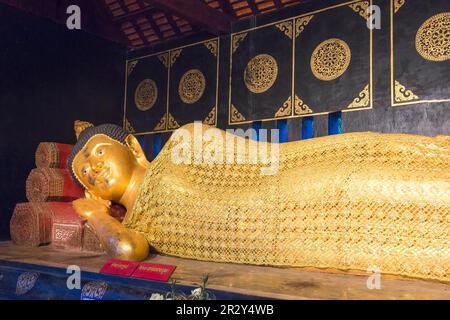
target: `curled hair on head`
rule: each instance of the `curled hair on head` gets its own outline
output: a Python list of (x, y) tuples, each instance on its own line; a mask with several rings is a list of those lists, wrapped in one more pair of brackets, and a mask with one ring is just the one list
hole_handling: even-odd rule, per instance
[(105, 135), (121, 144), (126, 145), (126, 138), (129, 134), (119, 126), (112, 124), (104, 124), (97, 126), (88, 128), (82, 131), (77, 142), (74, 146), (70, 155), (68, 159), (68, 166), (71, 176), (74, 181), (80, 185), (85, 188), (83, 184), (77, 177), (74, 171), (73, 164), (74, 159), (76, 155), (80, 152), (91, 138), (95, 136), (100, 134)]

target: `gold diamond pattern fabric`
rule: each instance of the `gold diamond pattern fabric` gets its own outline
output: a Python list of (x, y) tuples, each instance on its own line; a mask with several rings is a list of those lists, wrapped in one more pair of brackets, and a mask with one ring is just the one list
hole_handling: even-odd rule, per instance
[[(280, 146), (279, 174), (270, 176), (261, 175), (260, 169), (266, 164), (174, 164), (171, 160), (171, 153), (177, 143), (172, 137), (149, 168), (133, 211), (125, 219), (125, 226), (143, 233), (153, 248), (164, 254), (201, 260), (262, 265), (327, 268), (366, 271), (369, 266), (378, 266), (383, 273), (445, 281), (449, 281), (450, 243), (449, 231), (450, 195), (450, 137), (446, 136), (435, 138), (400, 134), (350, 133), (282, 144)], [(246, 153), (255, 148), (246, 140)], [(182, 128), (192, 132), (194, 127), (189, 125)]]

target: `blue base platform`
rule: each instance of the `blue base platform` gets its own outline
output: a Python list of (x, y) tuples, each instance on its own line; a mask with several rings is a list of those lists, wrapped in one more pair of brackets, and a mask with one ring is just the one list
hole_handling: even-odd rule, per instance
[[(200, 286), (204, 275), (209, 274), (207, 289), (217, 300), (316, 299), (439, 299), (450, 300), (450, 284), (396, 276), (385, 274), (381, 274), (381, 290), (371, 290), (366, 283), (373, 274), (362, 271), (350, 271), (310, 268), (282, 268), (192, 260), (162, 255), (150, 255), (146, 261), (151, 263), (173, 265), (177, 267), (172, 277), (176, 281), (175, 292), (187, 295)], [(101, 274), (98, 272), (109, 259), (106, 254), (68, 251), (55, 249), (49, 246), (34, 248), (16, 246), (10, 242), (0, 242), (0, 299), (28, 300), (148, 300), (155, 293), (163, 295), (172, 291), (172, 285), (168, 283)], [(70, 291), (67, 285), (68, 278), (74, 273), (67, 274), (67, 267), (77, 265), (81, 269), (80, 286)]]
[[(0, 299), (5, 300), (110, 300), (149, 300), (152, 294), (156, 293), (163, 294), (172, 291), (172, 286), (168, 283), (136, 279), (102, 274), (90, 272), (81, 271), (81, 284), (80, 289), (69, 290), (67, 286), (67, 280), (70, 275), (66, 273), (66, 269), (16, 262), (0, 260)], [(223, 300), (236, 299), (261, 299), (261, 297), (251, 296), (216, 290), (207, 290), (217, 298)], [(188, 295), (197, 287), (176, 284), (175, 288), (177, 292), (181, 292)], [(19, 281), (20, 276), (25, 280)]]

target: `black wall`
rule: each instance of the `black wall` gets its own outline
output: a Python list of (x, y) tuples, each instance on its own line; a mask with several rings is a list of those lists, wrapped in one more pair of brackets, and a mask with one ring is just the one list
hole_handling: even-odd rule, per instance
[[(368, 131), (394, 133), (407, 133), (433, 136), (442, 134), (450, 135), (450, 102), (413, 104), (409, 105), (392, 107), (391, 102), (390, 73), (390, 0), (373, 0), (373, 4), (378, 5), (381, 9), (381, 30), (373, 30), (373, 109), (361, 111), (343, 112), (342, 117), (343, 132)], [(396, 79), (404, 81), (407, 86), (418, 94), (421, 98), (440, 99), (442, 95), (448, 99), (450, 95), (448, 82), (449, 66), (449, 61), (438, 63), (431, 63), (419, 57), (415, 50), (406, 50), (397, 54)], [(222, 36), (220, 41), (219, 103), (218, 108), (218, 121), (217, 126), (221, 128), (246, 128), (250, 124), (234, 125), (228, 125), (228, 114), (230, 70), (230, 36)], [(294, 6), (272, 13), (245, 20), (234, 25), (233, 32), (237, 32), (300, 15), (338, 4), (347, 3), (347, 0), (330, 0), (326, 1), (314, 1)], [(448, 1), (440, 0), (429, 2), (414, 0), (428, 10), (410, 9), (414, 1), (410, 0), (401, 9), (400, 14), (410, 19), (410, 23), (397, 23), (398, 27), (395, 32), (398, 46), (398, 38), (407, 33), (415, 33), (419, 25), (434, 12), (448, 11)], [(185, 41), (159, 47), (152, 50), (133, 51), (128, 58), (133, 59), (153, 53), (160, 52), (186, 45), (190, 41)], [(314, 130), (315, 136), (323, 136), (328, 134), (328, 115), (323, 115), (314, 116)], [(288, 141), (300, 140), (302, 118), (292, 118), (287, 120), (289, 126)], [(347, 20), (343, 19), (338, 21), (329, 21), (332, 30), (346, 29)], [(248, 113), (258, 113), (260, 107), (251, 99), (249, 103), (242, 101), (243, 108), (251, 109)], [(317, 96), (333, 99), (340, 96), (341, 92), (331, 94), (326, 90), (315, 90)], [(147, 150), (152, 148), (153, 135), (148, 135), (141, 138), (147, 142)], [(276, 128), (276, 121), (267, 121), (262, 124), (263, 128)], [(256, 39), (253, 44), (256, 47), (264, 45), (258, 42), (270, 42), (270, 39)], [(429, 69), (430, 63), (440, 68), (439, 74)], [(411, 73), (405, 77), (402, 72), (402, 65)], [(191, 39), (190, 44), (212, 37)], [(409, 62), (415, 55), (419, 63), (415, 64)], [(418, 82), (419, 75), (424, 78), (432, 80)], [(171, 133), (162, 133), (164, 142)], [(286, 59), (290, 59), (290, 50), (286, 50)], [(360, 19), (358, 15), (347, 9), (354, 17)], [(409, 41), (413, 44), (415, 38), (408, 36)], [(349, 85), (343, 92), (354, 88)], [(278, 37), (285, 37), (280, 31)], [(318, 29), (316, 39), (320, 36)], [(363, 69), (361, 73), (368, 74)], [(310, 31), (316, 32), (313, 27)], [(281, 105), (278, 101), (275, 106)], [(428, 90), (432, 92), (425, 95)], [(201, 59), (198, 64), (202, 64)]]
[(46, 141), (69, 143), (75, 143), (73, 122), (78, 119), (92, 122), (97, 124), (109, 122), (121, 125), (122, 112), (125, 48), (80, 31), (71, 31), (50, 21), (29, 15), (7, 6), (0, 4), (0, 193), (0, 239), (9, 239), (9, 222), (12, 211), (16, 203), (25, 201), (25, 183), (27, 175), (34, 166), (34, 153), (39, 142)]

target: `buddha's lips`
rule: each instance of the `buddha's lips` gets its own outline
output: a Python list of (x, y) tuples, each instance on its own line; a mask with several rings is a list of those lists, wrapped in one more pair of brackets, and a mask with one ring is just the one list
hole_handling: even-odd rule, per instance
[(95, 177), (95, 185), (106, 184), (111, 174), (111, 170), (109, 169), (105, 169)]

